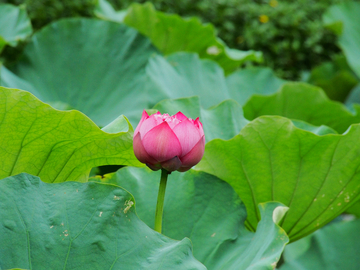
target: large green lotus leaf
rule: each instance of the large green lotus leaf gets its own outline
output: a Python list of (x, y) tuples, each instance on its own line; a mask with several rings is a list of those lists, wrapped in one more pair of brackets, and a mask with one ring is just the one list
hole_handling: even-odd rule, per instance
[(324, 23), (332, 30), (339, 35), (338, 42), (345, 55), (350, 66), (360, 79), (360, 61), (359, 63), (360, 55), (360, 20), (359, 16), (360, 12), (360, 3), (351, 1), (347, 1), (337, 5), (332, 6), (324, 13), (323, 18)]
[(246, 206), (248, 214), (247, 223), (248, 228), (254, 229), (260, 218), (257, 207), (259, 203), (270, 201), (279, 201), (290, 208), (281, 225), (289, 235), (291, 241), (301, 238), (318, 229), (343, 212), (360, 197), (360, 146), (358, 142), (360, 134), (360, 125), (354, 125), (344, 135), (332, 134), (321, 136), (296, 128), (289, 119), (276, 116), (264, 116), (253, 121), (243, 128), (239, 134), (232, 139), (227, 141), (216, 139), (206, 145), (204, 157), (195, 169), (212, 174), (228, 182), (236, 191)]
[(10, 4), (0, 4), (0, 53), (3, 46), (7, 44), (13, 46), (17, 45), (18, 41), (23, 40), (29, 36), (32, 32), (32, 28), (31, 23), (26, 11), (25, 6), (18, 7)]
[[(30, 43), (25, 47), (23, 57), (12, 69), (13, 74), (9, 77), (9, 71), (1, 72), (2, 86), (17, 88), (30, 91), (43, 101), (48, 102), (60, 101), (66, 103), (88, 115), (97, 125), (104, 126), (112, 121), (120, 114), (124, 114), (134, 123), (140, 118), (142, 110), (149, 107), (148, 95), (150, 84), (145, 73), (145, 69), (149, 56), (156, 52), (150, 41), (135, 30), (127, 26), (112, 22), (93, 19), (73, 18), (56, 22), (45, 27), (33, 36)], [(32, 87), (24, 88), (24, 81)]]
[(293, 119), (302, 120), (316, 126), (325, 125), (336, 130), (337, 132), (342, 133), (347, 130), (351, 124), (360, 122), (360, 108), (356, 107), (356, 115), (352, 114), (343, 104), (330, 100), (320, 88), (304, 83), (287, 83), (276, 93), (269, 96), (261, 96), (255, 95), (250, 98), (243, 108), (245, 117), (250, 120), (252, 120), (262, 115), (278, 115)]
[(216, 138), (229, 139), (237, 135), (240, 131), (248, 122), (243, 116), (243, 112), (241, 107), (235, 100), (227, 100), (222, 102), (218, 105), (214, 106), (209, 109), (203, 109), (200, 105), (199, 97), (195, 96), (196, 97), (164, 100), (155, 105), (154, 108), (162, 113), (168, 113), (173, 115), (180, 111), (190, 118), (195, 119), (199, 116), (201, 123), (202, 121), (206, 141), (210, 141)]
[(77, 111), (59, 111), (40, 101), (29, 92), (19, 90), (0, 87), (0, 138), (1, 143), (0, 152), (0, 179), (23, 172), (29, 173), (41, 177), (44, 182), (61, 182), (69, 180), (86, 181), (91, 168), (96, 166), (113, 164), (124, 165), (141, 166), (134, 155), (132, 147), (132, 127), (122, 116), (105, 128), (106, 132), (99, 129), (89, 118)]
[(249, 98), (253, 95), (257, 94), (264, 95), (269, 95), (275, 93), (286, 81), (281, 79), (276, 76), (272, 70), (268, 68), (257, 67), (250, 68), (239, 70), (229, 75), (226, 79), (226, 83), (228, 87), (231, 98), (235, 99), (240, 105), (244, 105)]
[[(286, 262), (280, 268), (280, 270), (301, 270), (316, 269), (337, 270), (341, 270), (345, 269), (350, 270), (355, 270), (359, 269), (360, 261), (359, 253), (360, 247), (360, 219), (359, 219), (348, 222), (336, 222), (325, 227), (317, 231), (312, 235), (310, 237), (310, 242), (306, 250), (299, 253), (294, 259), (287, 261), (287, 257), (293, 257), (293, 254), (299, 251), (291, 246), (299, 243), (290, 244), (284, 254), (285, 260)], [(304, 239), (305, 241), (309, 241), (308, 239)]]
[(22, 174), (15, 176), (9, 177), (0, 181), (0, 237), (1, 241), (0, 254), (1, 267), (5, 269), (16, 267), (31, 269), (131, 269), (207, 269), (194, 258), (191, 251), (191, 243), (188, 238), (178, 242), (159, 234), (147, 227), (137, 216), (135, 212), (134, 199), (128, 192), (117, 186), (92, 182), (85, 183), (71, 182), (52, 184), (42, 182), (38, 177), (26, 174)]
[[(163, 233), (173, 239), (182, 239), (188, 236), (193, 244), (194, 256), (209, 269), (269, 269), (277, 263), (288, 239), (283, 230), (275, 223), (284, 213), (285, 208), (280, 203), (267, 203), (259, 206), (262, 218), (256, 233), (249, 232), (243, 225), (246, 218), (246, 211), (238, 196), (230, 186), (216, 177), (205, 173), (191, 170), (185, 173), (174, 172), (169, 176), (165, 195), (163, 225)], [(120, 185), (133, 194), (136, 201), (137, 212), (140, 218), (153, 228), (157, 194), (159, 186), (160, 172), (153, 172), (146, 168), (134, 168), (128, 167), (120, 169), (117, 173), (107, 175), (103, 178), (91, 178), (98, 181)]]
[(124, 23), (136, 29), (143, 34), (151, 39), (154, 45), (162, 52), (167, 55), (173, 53), (183, 51), (198, 53), (200, 57), (214, 60), (223, 68), (226, 74), (230, 73), (246, 61), (262, 62), (262, 53), (254, 51), (241, 51), (227, 48), (223, 42), (216, 37), (213, 25), (209, 24), (202, 24), (198, 18), (194, 18), (184, 19), (175, 14), (165, 14), (155, 10), (154, 6), (150, 3), (140, 4), (135, 3), (129, 7)]

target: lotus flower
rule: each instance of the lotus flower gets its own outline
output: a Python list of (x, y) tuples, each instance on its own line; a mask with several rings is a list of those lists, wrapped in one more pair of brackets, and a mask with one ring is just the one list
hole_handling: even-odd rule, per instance
[(199, 162), (204, 154), (205, 138), (202, 125), (198, 118), (195, 120), (188, 118), (181, 112), (171, 116), (159, 112), (150, 116), (144, 110), (140, 121), (134, 132), (134, 139), (133, 146), (135, 155), (140, 162), (144, 163), (153, 170), (165, 169), (169, 172), (177, 170), (182, 172), (188, 170)]

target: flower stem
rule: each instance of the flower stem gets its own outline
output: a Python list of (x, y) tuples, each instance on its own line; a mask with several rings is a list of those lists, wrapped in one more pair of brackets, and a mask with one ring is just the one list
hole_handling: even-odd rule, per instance
[(168, 170), (162, 169), (160, 183), (157, 201), (155, 217), (155, 231), (162, 233), (162, 223), (163, 211), (165, 192), (167, 182), (167, 178), (169, 174)]

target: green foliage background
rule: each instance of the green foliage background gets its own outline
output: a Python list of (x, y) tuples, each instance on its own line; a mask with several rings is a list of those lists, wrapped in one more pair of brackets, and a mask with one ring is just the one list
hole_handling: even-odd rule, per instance
[[(345, 0), (326, 0), (319, 1), (305, 0), (295, 1), (291, 0), (281, 1), (258, 0), (254, 1), (242, 0), (211, 0), (193, 1), (189, 0), (177, 1), (156, 0), (152, 2), (158, 10), (174, 13), (184, 16), (196, 16), (201, 18), (203, 22), (208, 22), (214, 24), (218, 31), (219, 37), (225, 41), (228, 46), (242, 50), (252, 49), (262, 51), (265, 57), (265, 65), (271, 67), (282, 77), (289, 79), (300, 79), (301, 71), (308, 70), (322, 62), (330, 59), (333, 54), (339, 52), (338, 48), (334, 45), (336, 39), (335, 35), (325, 28), (321, 21), (322, 13), (332, 4), (343, 2)], [(115, 7), (122, 9), (134, 1), (127, 1), (111, 0)], [(260, 22), (259, 16), (264, 15), (269, 16), (269, 21), (265, 23)], [(147, 1), (137, 0), (142, 3)]]
[[(330, 5), (348, 1), (346, 0), (302, 0), (298, 1), (288, 0), (284, 1), (278, 0), (258, 0), (254, 1), (242, 0), (203, 0), (199, 1), (183, 0), (179, 1), (163, 0), (153, 0), (152, 2), (157, 10), (177, 14), (184, 17), (197, 16), (205, 23), (212, 23), (216, 28), (219, 36), (229, 47), (244, 50), (258, 50), (264, 53), (264, 65), (272, 68), (281, 77), (294, 80), (301, 79), (303, 71), (309, 70), (323, 62), (332, 59), (339, 50), (335, 44), (336, 40), (336, 35), (324, 27), (321, 19), (323, 13)], [(66, 17), (92, 17), (98, 0), (67, 0), (63, 1), (53, 0), (1, 0), (0, 2), (15, 4), (25, 4), (34, 28), (38, 29), (51, 22)], [(124, 9), (135, 2), (142, 3), (146, 0), (125, 1), (121, 0), (109, 0), (115, 9)], [(264, 15), (268, 17), (268, 22), (261, 22), (260, 17)], [(16, 52), (12, 52), (12, 49), (8, 49), (8, 54), (16, 56)]]
[(62, 18), (75, 17), (93, 17), (93, 11), (98, 1), (96, 0), (67, 0), (63, 1), (53, 0), (1, 0), (0, 3), (7, 3), (11, 4), (18, 5), (24, 4), (25, 5), (30, 18), (35, 29), (38, 29), (51, 22)]

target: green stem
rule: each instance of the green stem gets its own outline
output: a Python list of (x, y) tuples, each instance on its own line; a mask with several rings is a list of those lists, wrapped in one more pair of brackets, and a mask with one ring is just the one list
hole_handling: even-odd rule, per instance
[(167, 182), (167, 178), (169, 174), (169, 172), (163, 169), (162, 168), (160, 184), (159, 189), (157, 203), (156, 207), (155, 220), (155, 231), (162, 233), (162, 223), (163, 211), (165, 192)]

